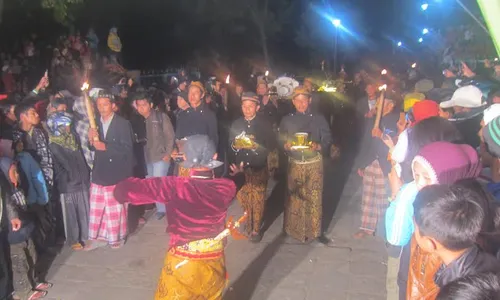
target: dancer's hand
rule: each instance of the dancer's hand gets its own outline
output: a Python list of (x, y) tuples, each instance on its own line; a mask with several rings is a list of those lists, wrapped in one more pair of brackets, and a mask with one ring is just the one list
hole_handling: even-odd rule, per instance
[(240, 173), (244, 171), (244, 165), (242, 161), (239, 165), (233, 164), (230, 165), (230, 175), (233, 176), (238, 175), (236, 174)]

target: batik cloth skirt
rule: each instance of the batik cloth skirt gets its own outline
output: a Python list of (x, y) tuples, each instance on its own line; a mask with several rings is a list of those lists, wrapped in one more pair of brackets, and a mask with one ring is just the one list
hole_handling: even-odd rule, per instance
[(378, 160), (374, 160), (369, 166), (365, 168), (363, 178), (363, 189), (361, 210), (362, 212), (360, 229), (369, 232), (375, 232), (379, 221), (383, 220), (389, 202), (387, 201), (388, 197), (386, 185), (386, 178), (381, 168)]
[(259, 231), (261, 227), (264, 213), (266, 199), (267, 185), (269, 174), (268, 170), (266, 167), (258, 169), (249, 168), (244, 170), (245, 179), (245, 183), (237, 193), (236, 197), (245, 211), (248, 215), (248, 218), (246, 222), (246, 229), (248, 234)]
[(284, 231), (290, 236), (302, 242), (309, 242), (321, 236), (322, 210), (323, 174), (323, 163), (321, 155), (318, 153), (316, 157), (306, 160), (297, 160), (289, 156), (287, 186), (287, 193), (285, 201), (284, 218)]
[(113, 194), (115, 186), (100, 186), (102, 185), (91, 184), (90, 191), (89, 233), (89, 239), (92, 240), (98, 239), (108, 241), (109, 244), (114, 244), (122, 242), (126, 238), (127, 230), (127, 206), (116, 201)]
[(224, 246), (222, 241), (214, 242), (210, 239), (205, 239), (170, 249), (166, 256), (154, 300), (221, 300), (227, 283), (227, 278), (224, 257)]
[(87, 241), (89, 237), (89, 213), (90, 209), (89, 200), (89, 195), (88, 188), (80, 191), (69, 193), (64, 193), (60, 195), (61, 204), (64, 223), (64, 227), (66, 239), (66, 242), (70, 245)]
[(267, 164), (268, 170), (270, 173), (279, 168), (279, 153), (277, 148), (269, 153), (267, 160)]
[(177, 176), (182, 177), (190, 177), (190, 170), (189, 168), (185, 168), (178, 164), (177, 166), (178, 166), (177, 172)]

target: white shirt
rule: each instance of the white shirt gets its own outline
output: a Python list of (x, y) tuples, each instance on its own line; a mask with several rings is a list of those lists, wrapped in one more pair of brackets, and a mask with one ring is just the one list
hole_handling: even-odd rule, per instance
[(114, 116), (114, 112), (111, 117), (107, 120), (109, 121), (105, 121), (101, 118), (102, 127), (103, 131), (103, 136), (105, 140), (107, 133), (107, 132), (109, 128), (111, 122)]
[(409, 144), (408, 139), (408, 129), (406, 129), (399, 135), (398, 140), (391, 154), (391, 156), (392, 160), (399, 164), (403, 162), (406, 158), (408, 151)]

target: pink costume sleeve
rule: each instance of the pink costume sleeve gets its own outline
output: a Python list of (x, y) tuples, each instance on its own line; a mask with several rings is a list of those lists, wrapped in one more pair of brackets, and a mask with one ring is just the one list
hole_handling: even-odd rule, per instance
[(115, 187), (114, 194), (117, 201), (121, 203), (128, 203), (136, 205), (148, 204), (158, 202), (167, 204), (171, 200), (173, 195), (176, 195), (173, 192), (176, 178), (172, 176), (168, 176), (166, 177), (162, 177), (143, 179), (135, 178), (131, 177), (118, 183)]

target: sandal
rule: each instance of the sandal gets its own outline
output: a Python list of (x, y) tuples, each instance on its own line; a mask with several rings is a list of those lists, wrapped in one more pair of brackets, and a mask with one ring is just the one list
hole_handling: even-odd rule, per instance
[(29, 296), (28, 300), (35, 300), (44, 298), (48, 293), (47, 291), (40, 291), (36, 290)]
[(374, 234), (373, 232), (369, 232), (364, 230), (359, 230), (354, 236), (355, 239), (362, 239), (368, 236), (373, 236)]
[(35, 286), (35, 290), (44, 291), (45, 291), (53, 287), (53, 284), (48, 282), (41, 282), (43, 283), (38, 283), (36, 287)]
[(106, 241), (94, 240), (88, 242), (83, 249), (83, 251), (91, 251), (95, 250), (99, 248), (105, 247), (108, 243)]
[(116, 250), (121, 248), (124, 244), (123, 242), (116, 242), (118, 243), (109, 244), (110, 248)]
[(85, 248), (83, 246), (81, 243), (76, 243), (72, 245), (71, 246), (72, 250), (77, 251), (79, 251)]

